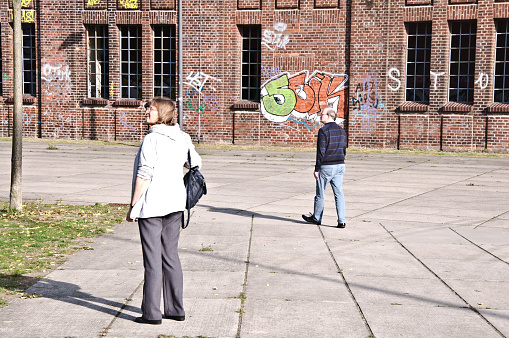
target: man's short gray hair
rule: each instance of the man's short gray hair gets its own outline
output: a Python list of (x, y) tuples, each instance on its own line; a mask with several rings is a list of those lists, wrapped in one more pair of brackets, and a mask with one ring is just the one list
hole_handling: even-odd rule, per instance
[(323, 109), (323, 114), (327, 114), (329, 116), (334, 120), (337, 118), (337, 112), (331, 107), (327, 107)]

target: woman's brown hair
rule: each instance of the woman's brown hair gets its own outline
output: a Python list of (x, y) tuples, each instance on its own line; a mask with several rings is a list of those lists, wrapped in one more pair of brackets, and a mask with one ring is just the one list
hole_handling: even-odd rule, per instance
[(176, 121), (175, 106), (174, 102), (170, 99), (165, 97), (157, 97), (150, 100), (150, 105), (155, 107), (158, 112), (158, 119), (157, 124), (164, 124), (172, 126), (175, 125)]

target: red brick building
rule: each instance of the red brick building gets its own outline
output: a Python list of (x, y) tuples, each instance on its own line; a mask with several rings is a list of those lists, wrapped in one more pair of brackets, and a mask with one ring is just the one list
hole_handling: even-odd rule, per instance
[[(318, 128), (317, 113), (329, 105), (336, 109), (348, 132), (350, 146), (507, 152), (509, 148), (509, 3), (490, 0), (353, 0), (228, 0), (183, 0), (183, 128), (198, 141), (208, 143), (280, 145), (314, 145)], [(177, 97), (177, 13), (175, 0), (55, 0), (51, 2), (23, 0), (24, 135), (28, 137), (115, 140), (140, 140), (146, 131), (143, 102), (155, 96)], [(0, 136), (10, 136), (12, 125), (12, 10), (8, 0), (0, 0), (0, 81)]]

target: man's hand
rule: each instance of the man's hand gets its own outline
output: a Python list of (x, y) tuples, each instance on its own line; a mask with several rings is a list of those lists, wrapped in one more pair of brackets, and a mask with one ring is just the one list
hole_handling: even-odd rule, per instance
[(314, 176), (317, 181), (319, 177), (319, 172), (314, 172)]

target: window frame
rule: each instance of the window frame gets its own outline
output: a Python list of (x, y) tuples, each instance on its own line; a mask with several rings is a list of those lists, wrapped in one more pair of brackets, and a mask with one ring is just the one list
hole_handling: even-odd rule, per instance
[[(87, 31), (87, 94), (89, 98), (96, 98), (109, 99), (109, 34), (107, 25), (87, 25), (86, 29)], [(99, 51), (103, 52), (103, 61), (98, 60)], [(99, 50), (98, 46), (98, 40), (102, 40), (103, 47)], [(94, 42), (94, 49), (91, 48), (91, 38)], [(94, 61), (91, 61), (91, 54), (94, 54)], [(98, 34), (98, 29), (102, 30), (102, 34)], [(92, 78), (95, 78), (95, 82), (92, 86)], [(91, 31), (93, 31), (93, 36), (91, 36)], [(92, 63), (96, 63), (93, 66)], [(93, 71), (90, 69), (94, 68)]]
[[(260, 102), (261, 80), (261, 25), (238, 25), (239, 32), (241, 36), (241, 84), (240, 82), (241, 99), (251, 101)], [(255, 62), (251, 62), (252, 57)]]
[[(425, 104), (429, 104), (429, 100), (431, 80), (430, 76), (431, 56), (432, 22), (427, 21), (421, 22), (407, 22), (405, 25), (407, 36), (406, 63), (405, 99), (405, 101)], [(418, 93), (421, 94), (422, 99), (416, 100)], [(418, 72), (419, 66), (422, 65), (422, 72)], [(421, 60), (422, 53), (424, 51), (424, 55)], [(412, 69), (412, 75), (408, 72)], [(413, 39), (414, 44), (410, 45)], [(413, 61), (410, 60), (413, 55)]]
[[(176, 59), (177, 55), (176, 42), (176, 29), (175, 25), (152, 25), (153, 41), (153, 96), (157, 97), (161, 96), (170, 98), (174, 100), (176, 99), (177, 89), (177, 68)], [(165, 89), (169, 88), (169, 93), (165, 95)], [(169, 77), (169, 82), (165, 81), (165, 77)], [(157, 40), (159, 40), (160, 48), (157, 48), (158, 44)], [(161, 64), (159, 67), (160, 71), (157, 71), (158, 67), (157, 64)], [(164, 48), (168, 42), (169, 48)], [(156, 58), (158, 54), (160, 57)], [(167, 35), (164, 33), (170, 33)]]
[[(120, 77), (121, 81), (120, 90), (120, 97), (126, 99), (142, 99), (142, 72), (143, 68), (142, 61), (142, 29), (141, 25), (119, 25), (120, 41)], [(136, 55), (136, 61), (132, 60), (132, 55)], [(124, 48), (125, 41), (127, 44), (127, 48)], [(135, 68), (134, 73), (131, 69)], [(137, 32), (133, 37), (133, 33)], [(131, 45), (135, 42), (134, 46)], [(125, 57), (127, 54), (127, 60)], [(135, 79), (133, 84), (133, 78)]]
[[(495, 64), (494, 73), (493, 102), (509, 104), (509, 41), (506, 40), (509, 39), (509, 19), (497, 19), (495, 22), (495, 31), (496, 35), (495, 44), (495, 53), (494, 60)], [(505, 23), (505, 30), (503, 33), (499, 32), (501, 23)], [(497, 91), (500, 92), (501, 99), (497, 99)], [(503, 53), (503, 60), (499, 60), (499, 55)], [(501, 75), (497, 73), (500, 68), (502, 69)], [(503, 41), (498, 40), (500, 36), (503, 36)]]
[[(468, 104), (472, 105), (474, 98), (475, 74), (475, 57), (476, 49), (477, 21), (449, 21), (450, 39), (449, 73), (448, 102), (454, 102)], [(460, 99), (460, 97), (466, 92), (466, 99)], [(463, 46), (465, 40), (468, 40), (468, 47)], [(469, 25), (469, 30), (467, 33), (464, 27)], [(459, 33), (454, 31), (458, 31), (458, 26), (454, 26), (459, 24)], [(458, 40), (458, 45), (455, 45), (455, 40)], [(457, 71), (453, 70), (457, 67)], [(466, 58), (466, 61), (461, 58)], [(465, 74), (465, 67), (467, 70)]]
[(4, 76), (2, 64), (3, 64), (2, 59), (2, 46), (1, 42), (2, 40), (0, 35), (0, 97), (3, 96), (3, 78)]
[[(35, 23), (22, 23), (22, 52), (23, 86), (23, 94), (27, 94), (36, 97), (37, 93), (37, 65)], [(29, 44), (28, 46), (25, 44), (26, 40), (29, 40)], [(29, 69), (25, 66), (28, 64), (30, 65)], [(27, 30), (30, 30), (29, 34), (26, 34)]]

